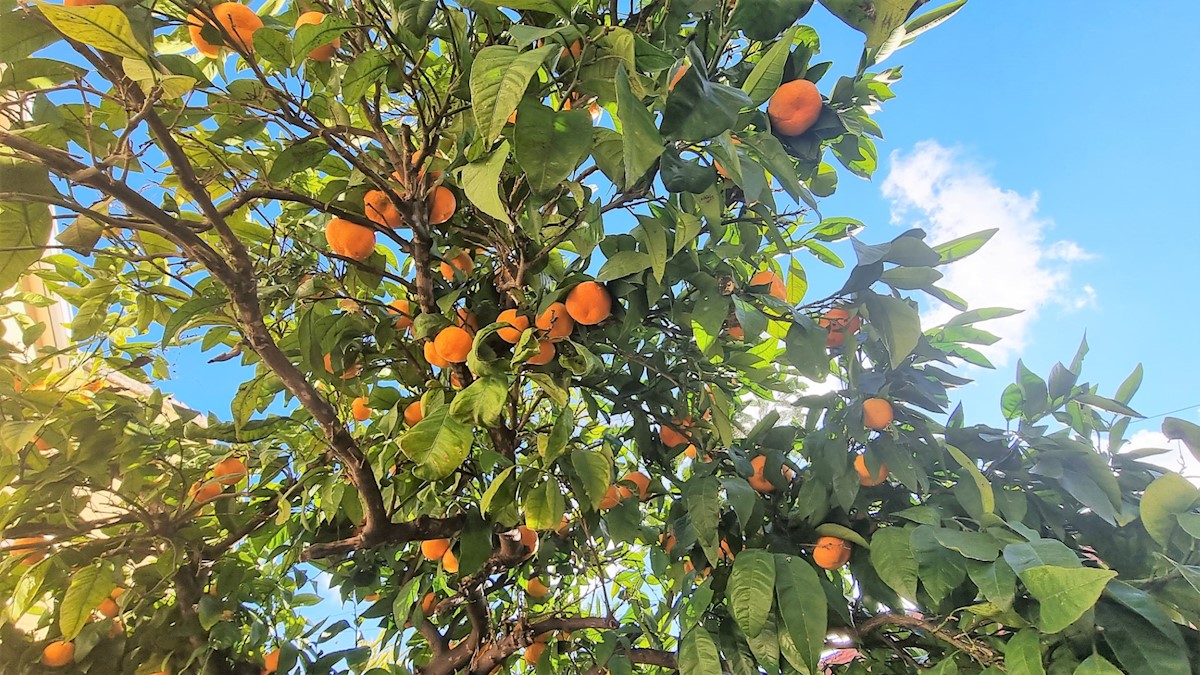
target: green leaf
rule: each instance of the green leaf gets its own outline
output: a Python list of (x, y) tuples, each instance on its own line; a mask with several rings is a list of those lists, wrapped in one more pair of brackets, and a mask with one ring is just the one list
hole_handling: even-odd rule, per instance
[(689, 518), (696, 532), (697, 538), (709, 562), (714, 563), (719, 560), (720, 534), (718, 529), (720, 514), (719, 491), (719, 481), (713, 476), (695, 476), (683, 484), (683, 496)]
[(538, 436), (538, 449), (547, 467), (554, 462), (565, 450), (575, 428), (575, 412), (569, 405), (556, 412), (554, 423), (549, 434)]
[[(1114, 398), (1117, 401), (1124, 404), (1128, 404), (1141, 385), (1143, 378), (1143, 367), (1141, 363), (1138, 363), (1130, 374), (1120, 385)], [(1200, 427), (1196, 428), (1197, 438), (1200, 439)]]
[(449, 414), (465, 422), (491, 427), (497, 426), (501, 421), (507, 399), (509, 385), (506, 376), (486, 376), (477, 379), (456, 395), (449, 407)]
[(592, 450), (586, 449), (576, 449), (571, 454), (571, 464), (583, 485), (585, 496), (592, 509), (596, 508), (603, 499), (609, 487), (612, 483), (613, 461), (611, 454), (605, 449)]
[(72, 641), (89, 621), (93, 612), (115, 587), (112, 564), (107, 561), (98, 561), (94, 564), (84, 568), (73, 574), (59, 608), (59, 624), (63, 640)]
[(627, 189), (631, 187), (652, 167), (664, 150), (662, 139), (655, 124), (654, 117), (633, 92), (624, 64), (618, 64), (616, 78), (617, 106), (617, 117), (621, 124), (622, 155), (625, 172), (621, 187)]
[(697, 65), (693, 64), (668, 95), (660, 128), (661, 133), (668, 138), (695, 141), (708, 140), (735, 126), (741, 109), (752, 107), (749, 97), (740, 90), (725, 85), (713, 83), (700, 76)]
[(589, 112), (585, 109), (557, 112), (539, 102), (527, 100), (519, 106), (514, 137), (515, 159), (525, 173), (530, 185), (536, 192), (545, 193), (552, 191), (575, 170), (590, 153), (592, 145), (592, 122)]
[(1126, 405), (1117, 401), (1093, 394), (1087, 393), (1075, 395), (1074, 400), (1098, 409), (1118, 414), (1136, 418), (1145, 417)]
[(1005, 644), (1005, 660), (1006, 672), (1010, 675), (1045, 675), (1045, 669), (1043, 665), (1040, 644), (1040, 635), (1038, 631), (1033, 629), (1025, 629), (1020, 631)]
[(988, 564), (972, 563), (968, 568), (968, 574), (988, 602), (1003, 610), (1009, 609), (1012, 605), (1015, 596), (1016, 584), (1016, 576), (1012, 569), (1004, 559), (998, 559), (994, 563)]
[[(515, 495), (515, 483), (509, 480), (516, 467), (511, 466), (501, 471), (489, 484), (480, 499), (480, 507), (483, 512), (494, 516), (503, 511)], [(492, 508), (494, 501), (500, 497), (503, 503), (499, 504), (497, 509)]]
[(747, 77), (741, 89), (749, 96), (752, 106), (756, 107), (766, 102), (780, 86), (798, 27), (793, 27), (785, 32), (783, 36), (768, 50), (758, 62)]
[(1178, 474), (1174, 473), (1166, 473), (1155, 480), (1144, 490), (1140, 505), (1140, 514), (1143, 525), (1150, 536), (1163, 547), (1167, 548), (1176, 529), (1178, 514), (1187, 512), (1200, 502), (1200, 489)]
[(608, 259), (600, 269), (597, 275), (597, 281), (603, 283), (644, 271), (652, 266), (653, 262), (651, 256), (646, 253), (637, 251), (619, 251)]
[(472, 429), (449, 414), (449, 406), (439, 406), (427, 413), (425, 418), (400, 438), (400, 448), (405, 455), (418, 465), (415, 474), (427, 480), (437, 480), (448, 476), (460, 467), (468, 455), (472, 442)]
[(565, 504), (562, 489), (557, 480), (551, 479), (542, 482), (529, 491), (524, 502), (526, 525), (535, 530), (551, 530), (559, 527), (565, 510)]
[(264, 60), (279, 70), (286, 72), (292, 63), (292, 38), (277, 30), (265, 27), (254, 31), (252, 40), (256, 59)]
[(1122, 671), (1115, 666), (1101, 655), (1094, 653), (1079, 664), (1074, 671), (1072, 675), (1122, 675)]
[(970, 234), (932, 247), (939, 255), (939, 265), (949, 264), (965, 258), (979, 250), (984, 245), (998, 232), (998, 228), (990, 229)]
[(41, 590), (46, 574), (52, 567), (51, 562), (34, 565), (25, 572), (17, 582), (12, 597), (5, 610), (5, 614), (11, 622), (15, 622), (19, 620), (33, 607), (42, 594)]
[(779, 615), (785, 628), (779, 635), (781, 650), (792, 666), (803, 673), (818, 673), (817, 664), (824, 646), (827, 629), (826, 597), (817, 573), (808, 562), (798, 557), (776, 553), (776, 592)]
[(898, 267), (884, 271), (880, 278), (881, 281), (897, 289), (907, 290), (922, 289), (935, 283), (943, 277), (942, 273), (930, 267)]
[(911, 541), (911, 530), (898, 527), (888, 527), (877, 530), (872, 536), (870, 552), (870, 561), (879, 577), (901, 597), (911, 602), (916, 599), (918, 579), (918, 566), (914, 556)]
[(742, 30), (746, 37), (753, 40), (766, 41), (774, 38), (782, 31), (793, 25), (810, 10), (814, 0), (739, 0), (736, 4), (731, 20), (733, 27)]
[(784, 342), (788, 362), (797, 369), (802, 376), (821, 382), (828, 374), (830, 357), (826, 347), (827, 332), (822, 330), (809, 319), (803, 317), (796, 320), (789, 327)]
[(205, 318), (212, 323), (214, 316), (202, 317), (203, 315), (228, 304), (229, 300), (224, 297), (213, 297), (201, 296), (192, 298), (181, 305), (173, 312), (164, 324), (161, 342), (164, 348), (174, 343), (180, 332), (189, 326), (194, 319)]
[(896, 369), (917, 346), (921, 335), (920, 319), (916, 310), (905, 301), (888, 296), (884, 296), (865, 291), (864, 296), (868, 317), (872, 326), (879, 332), (887, 348), (891, 366)]
[(1139, 614), (1117, 603), (1102, 601), (1096, 606), (1096, 624), (1103, 630), (1097, 631), (1119, 661), (1123, 671), (1135, 675), (1190, 675), (1193, 671), (1189, 664), (1187, 650), (1181, 649), (1179, 645), (1163, 638), (1161, 632)]
[(512, 224), (500, 195), (500, 178), (509, 150), (508, 142), (503, 142), (498, 148), (486, 157), (468, 164), (461, 169), (462, 187), (468, 199), (483, 212), (507, 224)]
[(330, 149), (323, 141), (311, 140), (289, 146), (277, 155), (272, 162), (268, 175), (268, 180), (275, 183), (284, 182), (296, 174), (316, 167), (329, 155)]
[(710, 633), (701, 625), (696, 625), (680, 641), (678, 658), (679, 672), (683, 675), (722, 675), (721, 664), (716, 644)]
[(774, 595), (775, 579), (775, 561), (771, 554), (762, 549), (752, 549), (743, 552), (736, 557), (729, 581), (727, 592), (733, 615), (739, 626), (747, 636), (756, 637), (762, 632), (771, 610)]
[(516, 110), (532, 77), (542, 65), (547, 55), (562, 48), (555, 43), (534, 50), (522, 53), (515, 47), (499, 45), (485, 47), (476, 54), (470, 73), (471, 108), (483, 142), (490, 145), (500, 134), (512, 113)]
[(39, 2), (38, 7), (45, 17), (63, 34), (77, 41), (103, 51), (127, 58), (146, 59), (148, 54), (145, 48), (136, 38), (129, 20), (121, 9), (115, 6), (107, 5), (69, 7)]
[(1011, 568), (1018, 574), (1031, 567), (1050, 565), (1074, 569), (1082, 566), (1081, 562), (1073, 551), (1060, 541), (1052, 539), (1037, 539), (1026, 543), (1010, 544), (1004, 548), (1004, 559)]
[(574, 4), (566, 0), (482, 0), (486, 4), (501, 7), (506, 7), (519, 10), (528, 10), (556, 14), (562, 17), (569, 17)]
[(353, 26), (337, 16), (327, 15), (320, 23), (303, 25), (296, 28), (291, 48), (292, 66), (299, 66), (315, 48), (329, 44), (339, 37)]
[(1045, 633), (1056, 633), (1068, 627), (1094, 606), (1109, 581), (1117, 575), (1116, 571), (1091, 568), (1070, 569), (1047, 565), (1029, 568), (1020, 572), (1019, 576), (1032, 596), (1039, 602), (1039, 626)]
[(0, 35), (4, 35), (4, 40), (0, 40), (0, 62), (10, 62), (27, 57), (58, 39), (57, 33), (31, 13), (20, 11), (0, 11)]
[(854, 530), (836, 523), (823, 523), (816, 528), (816, 533), (821, 536), (832, 536), (843, 539), (863, 548), (869, 549), (871, 545), (863, 536)]
[(668, 257), (667, 236), (666, 229), (660, 220), (645, 216), (638, 216), (639, 225), (631, 232), (643, 246), (650, 258), (652, 271), (656, 281), (662, 282)]
[[(0, 290), (5, 290), (14, 285), (22, 274), (43, 255), (42, 248), (49, 242), (52, 226), (51, 210), (47, 205), (30, 201), (5, 200), (0, 202)], [(46, 196), (56, 195), (55, 190), (44, 167), (0, 157), (0, 183), (4, 190)]]
[(1169, 440), (1181, 440), (1196, 459), (1200, 461), (1200, 426), (1182, 419), (1167, 416), (1162, 423), (1162, 432)]
[(367, 95), (371, 86), (383, 83), (391, 61), (390, 57), (382, 51), (373, 49), (364, 52), (356, 57), (346, 70), (341, 82), (343, 99), (347, 104), (356, 103)]
[(995, 510), (995, 498), (991, 484), (983, 475), (976, 464), (960, 450), (952, 445), (946, 444), (945, 448), (955, 461), (969, 474), (979, 493), (982, 511), (986, 514), (992, 514)]

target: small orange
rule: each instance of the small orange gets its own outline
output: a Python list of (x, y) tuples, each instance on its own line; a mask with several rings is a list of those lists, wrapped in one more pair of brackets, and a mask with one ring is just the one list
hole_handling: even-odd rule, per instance
[(213, 475), (215, 480), (222, 485), (227, 486), (233, 486), (245, 478), (248, 472), (245, 463), (240, 459), (235, 457), (231, 457), (222, 460), (216, 463), (213, 468)]
[(889, 473), (889, 470), (886, 464), (880, 464), (875, 475), (871, 475), (865, 460), (865, 455), (858, 455), (854, 461), (854, 467), (860, 479), (860, 485), (867, 487), (872, 487), (882, 484), (886, 479)]
[(446, 281), (453, 281), (456, 275), (456, 271), (460, 272), (465, 276), (470, 274), (473, 268), (473, 261), (471, 256), (465, 251), (461, 251), (456, 255), (443, 261), (440, 265), (440, 270), (442, 275)]
[(800, 79), (782, 84), (772, 96), (768, 104), (768, 116), (771, 122), (772, 130), (783, 136), (797, 136), (805, 133), (815, 124), (820, 115), (822, 107), (822, 98), (815, 84), (807, 80)]
[(15, 538), (11, 540), (8, 552), (10, 556), (22, 556), (19, 564), (26, 566), (31, 566), (42, 560), (46, 557), (45, 539), (41, 537), (25, 537), (23, 538)]
[(125, 589), (119, 586), (113, 589), (110, 593), (109, 597), (115, 600), (120, 598), (125, 592)]
[[(354, 364), (346, 368), (340, 376), (344, 380), (353, 378), (360, 374), (362, 369), (360, 365)], [(331, 374), (333, 373), (332, 357), (330, 354), (326, 354), (323, 360), (323, 364), (326, 371)]]
[(371, 190), (364, 194), (364, 213), (368, 219), (379, 225), (394, 229), (398, 229), (404, 226), (402, 215), (399, 210), (385, 192), (380, 190)]
[(368, 397), (363, 396), (354, 399), (351, 406), (352, 415), (355, 420), (360, 422), (365, 421), (370, 418), (371, 410)]
[(581, 40), (576, 40), (567, 47), (562, 50), (560, 58), (572, 58), (577, 59), (582, 55), (583, 45)]
[(669, 555), (677, 543), (677, 539), (673, 533), (668, 532), (663, 535), (660, 535), (660, 543), (664, 551)]
[(767, 286), (769, 295), (779, 300), (783, 301), (787, 301), (787, 295), (786, 286), (782, 278), (773, 272), (768, 270), (764, 270), (756, 273), (751, 277), (750, 286), (754, 287)]
[(621, 479), (622, 482), (632, 483), (637, 487), (639, 499), (643, 501), (649, 498), (650, 477), (640, 472), (630, 472)]
[(374, 602), (378, 601), (381, 597), (379, 593), (371, 593), (363, 596), (363, 602)]
[(527, 551), (525, 558), (527, 559), (536, 554), (540, 546), (540, 540), (538, 534), (532, 529), (524, 525), (517, 527), (519, 535), (519, 542), (523, 549)]
[(601, 510), (607, 510), (614, 507), (631, 494), (626, 488), (614, 484), (609, 486), (604, 496), (597, 507)]
[(744, 341), (745, 337), (745, 332), (743, 328), (733, 315), (726, 319), (726, 336), (730, 339), (740, 341)]
[(826, 346), (830, 348), (841, 347), (844, 343), (846, 336), (857, 333), (861, 325), (861, 318), (857, 316), (851, 317), (848, 310), (841, 308), (834, 308), (825, 313), (818, 321), (819, 326), (828, 331), (826, 342)]
[(432, 366), (444, 368), (449, 365), (448, 361), (441, 356), (435, 347), (433, 340), (427, 340), (423, 347), (423, 352), (426, 359)]
[(450, 550), (451, 540), (447, 538), (424, 540), (421, 545), (422, 554), (429, 560), (439, 560)]
[(43, 650), (41, 662), (48, 667), (62, 667), (74, 661), (75, 647), (72, 642), (64, 641), (55, 641), (47, 645)]
[(568, 313), (575, 322), (585, 325), (595, 325), (607, 319), (612, 314), (612, 299), (606, 287), (601, 283), (594, 281), (586, 281), (576, 285), (569, 293), (565, 302), (565, 306)]
[(464, 307), (456, 310), (454, 324), (470, 332), (472, 335), (477, 332), (479, 327), (477, 316), (469, 309)]
[(539, 577), (535, 577), (528, 580), (526, 587), (527, 594), (535, 598), (543, 598), (550, 593), (550, 589)]
[(423, 406), (419, 399), (410, 403), (405, 407), (403, 415), (405, 423), (410, 427), (415, 425), (423, 419)]
[(499, 313), (497, 318), (497, 322), (510, 324), (510, 326), (501, 328), (497, 330), (497, 335), (505, 341), (511, 344), (516, 344), (520, 339), (524, 331), (530, 327), (530, 322), (529, 318), (518, 313), (517, 309), (507, 309)]
[(561, 536), (565, 536), (569, 533), (571, 526), (570, 520), (566, 514), (564, 514), (561, 520), (560, 524), (556, 529), (556, 533)]
[(456, 211), (457, 204), (455, 195), (449, 188), (440, 185), (435, 187), (430, 197), (429, 204), (429, 220), (430, 224), (436, 225), (444, 223), (450, 219)]
[(425, 616), (431, 616), (437, 605), (437, 596), (431, 592), (424, 595), (421, 605), (422, 611)]
[[(253, 34), (264, 25), (262, 19), (249, 7), (236, 2), (224, 2), (212, 7), (212, 14), (222, 31), (222, 39), (228, 38), (245, 53), (253, 53)], [(189, 34), (194, 45), (200, 53), (210, 58), (217, 58), (220, 53), (220, 47), (229, 45), (215, 45), (206, 41), (202, 34), (203, 27), (211, 24), (209, 18), (199, 14), (193, 14), (188, 16)]]
[(264, 664), (263, 671), (264, 675), (268, 675), (277, 672), (280, 656), (280, 649), (276, 649), (264, 655)]
[(441, 558), (443, 569), (450, 574), (457, 574), (459, 570), (459, 561), (451, 550), (447, 550)]
[(724, 560), (733, 560), (735, 556), (729, 544), (726, 540), (722, 539), (719, 548), (719, 557)]
[(867, 428), (875, 430), (883, 430), (894, 421), (894, 412), (892, 406), (887, 400), (880, 398), (869, 398), (863, 402), (863, 423)]
[(389, 308), (400, 315), (395, 324), (396, 331), (407, 332), (412, 326), (412, 307), (410, 302), (405, 299), (399, 298), (394, 300), (389, 304)]
[(334, 217), (326, 226), (325, 235), (331, 251), (337, 255), (359, 261), (366, 260), (375, 250), (376, 240), (375, 231), (344, 219)]
[(463, 328), (456, 326), (449, 326), (440, 330), (435, 338), (433, 344), (440, 357), (450, 363), (462, 363), (466, 362), (472, 346), (473, 341), (469, 332)]
[(97, 606), (97, 611), (106, 618), (112, 618), (116, 616), (120, 613), (119, 605), (111, 598), (106, 598)]
[(853, 549), (851, 544), (841, 538), (830, 536), (820, 536), (817, 541), (813, 551), (814, 562), (820, 567), (827, 570), (831, 570), (839, 568), (846, 564), (851, 556)]
[[(340, 38), (336, 37), (328, 43), (316, 47), (309, 52), (308, 58), (320, 62), (328, 62), (335, 56), (336, 49), (340, 47)], [(316, 11), (306, 11), (299, 16), (294, 27), (298, 28), (303, 25), (317, 25), (323, 22), (326, 17), (324, 13)]]
[(222, 487), (220, 483), (216, 481), (205, 481), (195, 483), (191, 488), (189, 493), (194, 501), (198, 504), (203, 504), (211, 501), (219, 496), (222, 492)]
[(565, 304), (561, 302), (555, 302), (550, 305), (541, 315), (537, 317), (536, 324), (537, 328), (546, 332), (548, 338), (555, 341), (567, 338), (573, 330), (575, 321), (571, 316)]
[(556, 351), (554, 344), (548, 340), (543, 340), (538, 343), (539, 348), (539, 352), (527, 360), (527, 364), (538, 366), (549, 364), (554, 358)]
[(689, 439), (685, 432), (680, 429), (685, 430), (692, 426), (693, 423), (690, 417), (681, 419), (677, 418), (673, 419), (669, 425), (660, 425), (660, 439), (664, 445), (670, 448), (687, 443)]
[(524, 649), (523, 658), (526, 663), (531, 666), (536, 666), (536, 665), (540, 659), (545, 648), (545, 644), (540, 642), (535, 642)]

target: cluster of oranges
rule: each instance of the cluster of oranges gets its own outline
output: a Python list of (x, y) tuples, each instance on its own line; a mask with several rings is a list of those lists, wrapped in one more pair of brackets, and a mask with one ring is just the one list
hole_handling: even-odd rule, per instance
[[(262, 19), (249, 7), (237, 2), (223, 2), (212, 7), (212, 18), (196, 12), (188, 16), (188, 30), (192, 43), (201, 54), (210, 58), (219, 58), (222, 46), (233, 46), (247, 54), (254, 52), (253, 35), (264, 26)], [(334, 37), (328, 42), (317, 46), (308, 53), (308, 58), (314, 61), (325, 62), (331, 61), (340, 45), (340, 38)], [(327, 15), (316, 11), (308, 11), (300, 14), (295, 24), (296, 28), (306, 25), (320, 25)], [(228, 39), (232, 44), (214, 44), (204, 37), (204, 27), (213, 27), (213, 19), (221, 32), (222, 41)], [(71, 0), (66, 4), (104, 4), (105, 0)]]
[(639, 472), (631, 472), (623, 476), (620, 481), (609, 486), (599, 505), (600, 510), (608, 510), (625, 500), (633, 496), (634, 492), (625, 483), (631, 484), (637, 491), (639, 501), (644, 501), (650, 498), (650, 479), (646, 474)]
[(223, 492), (224, 488), (234, 486), (247, 476), (247, 467), (243, 461), (235, 457), (231, 457), (218, 462), (213, 466), (211, 478), (194, 483), (189, 490), (189, 495), (196, 504), (204, 504), (215, 499)]

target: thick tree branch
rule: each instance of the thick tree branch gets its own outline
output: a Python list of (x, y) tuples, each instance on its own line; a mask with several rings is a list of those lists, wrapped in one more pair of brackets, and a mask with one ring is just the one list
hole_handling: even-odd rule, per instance
[(924, 632), (940, 640), (965, 653), (977, 662), (986, 667), (997, 660), (996, 654), (985, 645), (971, 641), (969, 637), (960, 633), (954, 633), (921, 618), (909, 615), (892, 613), (883, 613), (875, 616), (861, 623), (857, 629), (861, 637), (885, 626), (891, 625)]

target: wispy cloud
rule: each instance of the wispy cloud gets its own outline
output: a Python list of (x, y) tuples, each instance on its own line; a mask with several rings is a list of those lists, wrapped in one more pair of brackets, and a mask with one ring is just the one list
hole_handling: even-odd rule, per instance
[[(985, 229), (998, 228), (998, 232), (980, 252), (945, 269), (946, 277), (938, 284), (962, 296), (973, 308), (999, 306), (1026, 310), (1021, 314), (984, 325), (988, 329), (1003, 339), (985, 351), (1000, 365), (1024, 348), (1029, 339), (1029, 328), (1042, 309), (1054, 303), (1075, 310), (1094, 303), (1097, 295), (1091, 286), (1071, 287), (1068, 265), (1090, 259), (1092, 255), (1072, 241), (1046, 241), (1053, 223), (1038, 213), (1038, 194), (1024, 195), (1004, 188), (959, 150), (946, 147), (934, 141), (922, 141), (910, 151), (891, 154), (891, 168), (882, 186), (883, 194), (890, 201), (893, 223), (926, 228), (931, 242), (939, 243)], [(935, 301), (928, 305), (922, 320), (934, 325), (948, 320), (955, 310)]]

